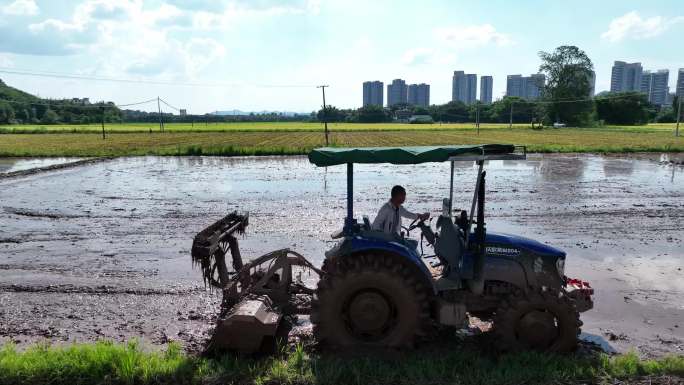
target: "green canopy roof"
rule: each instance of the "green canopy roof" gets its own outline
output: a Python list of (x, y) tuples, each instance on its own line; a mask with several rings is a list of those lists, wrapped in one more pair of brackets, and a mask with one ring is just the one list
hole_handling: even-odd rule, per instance
[(380, 163), (403, 164), (415, 164), (429, 162), (446, 162), (450, 157), (460, 155), (492, 155), (514, 153), (514, 145), (490, 144), (485, 145), (434, 146), (388, 147), (334, 148), (330, 147), (318, 148), (311, 151), (308, 156), (310, 162), (320, 167), (351, 163)]

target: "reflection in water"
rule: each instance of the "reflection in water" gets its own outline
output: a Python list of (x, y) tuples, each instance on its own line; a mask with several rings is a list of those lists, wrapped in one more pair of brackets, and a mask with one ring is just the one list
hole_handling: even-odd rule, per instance
[(84, 159), (83, 158), (54, 157), (56, 158), (0, 158), (0, 173), (8, 173), (55, 165), (69, 163)]
[(566, 182), (576, 182), (581, 180), (586, 166), (585, 162), (577, 156), (571, 156), (555, 157), (543, 156), (540, 161), (538, 171), (543, 180), (551, 182), (561, 181)]
[(608, 158), (603, 161), (603, 166), (604, 176), (608, 178), (612, 177), (623, 176), (627, 176), (631, 175), (634, 169), (634, 162), (626, 159), (618, 159)]

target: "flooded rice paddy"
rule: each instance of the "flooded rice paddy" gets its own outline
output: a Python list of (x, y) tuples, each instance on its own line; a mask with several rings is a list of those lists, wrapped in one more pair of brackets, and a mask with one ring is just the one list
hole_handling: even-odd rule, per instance
[[(192, 269), (189, 252), (195, 233), (232, 210), (249, 211), (250, 225), (241, 245), (245, 259), (285, 246), (297, 250), (320, 265), (324, 251), (333, 245), (329, 235), (341, 227), (345, 213), (346, 167), (315, 168), (303, 157), (222, 158), (214, 157), (138, 157), (118, 159), (0, 180), (0, 342), (11, 340), (24, 344), (47, 338), (53, 342), (140, 338), (152, 344), (178, 339), (190, 348), (202, 344), (218, 307), (218, 294), (205, 291), (199, 271)], [(586, 154), (578, 155), (530, 155), (528, 161), (492, 161), (487, 164), (487, 204), (488, 230), (524, 235), (564, 249), (568, 254), (567, 275), (590, 281), (596, 289), (595, 309), (583, 315), (584, 331), (604, 339), (617, 351), (634, 347), (646, 355), (684, 351), (684, 169), (681, 156), (653, 154), (604, 156)], [(403, 165), (355, 165), (355, 216), (374, 216), (394, 184), (404, 185), (408, 192), (406, 207), (414, 211), (440, 213), (442, 198), (448, 194), (449, 164)], [(457, 163), (455, 207), (468, 207), (476, 175), (472, 163)], [(23, 160), (25, 166), (0, 161), (0, 172), (10, 172), (35, 165), (34, 160)]]

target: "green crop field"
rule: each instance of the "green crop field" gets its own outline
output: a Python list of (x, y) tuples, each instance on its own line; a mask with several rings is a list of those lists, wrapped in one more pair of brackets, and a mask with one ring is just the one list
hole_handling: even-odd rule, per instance
[[(322, 130), (308, 130), (307, 127), (318, 127), (318, 124), (298, 123), (249, 123), (239, 127), (261, 127), (250, 130), (240, 129), (211, 132), (188, 132), (167, 128), (165, 133), (153, 132), (108, 132), (105, 140), (100, 133), (55, 132), (39, 134), (0, 134), (0, 156), (113, 156), (136, 155), (263, 155), (304, 154), (312, 148), (325, 145)], [(340, 124), (338, 128), (332, 124), (330, 138), (332, 146), (382, 146), (504, 143), (527, 145), (530, 152), (630, 152), (643, 151), (684, 152), (684, 137), (674, 137), (671, 126), (657, 125), (630, 127), (574, 128), (534, 130), (529, 128), (515, 127), (511, 129), (502, 126), (482, 127), (479, 134), (471, 127), (456, 125), (448, 129), (428, 129), (434, 125), (421, 126), (394, 124), (371, 126), (373, 130), (364, 130), (362, 125)], [(267, 127), (279, 127), (284, 124), (287, 128), (268, 131)], [(295, 129), (296, 125), (303, 125), (303, 129)]]
[[(296, 122), (249, 122), (209, 123), (199, 122), (194, 124), (188, 123), (168, 123), (164, 126), (166, 132), (316, 132), (323, 131), (324, 127), (322, 123)], [(390, 123), (376, 123), (372, 124), (356, 123), (328, 123), (329, 131), (343, 132), (358, 131), (447, 131), (460, 130), (471, 131), (476, 129), (473, 123), (425, 124)], [(0, 125), (0, 133), (101, 133), (102, 129), (101, 124), (71, 125)], [(140, 133), (159, 132), (159, 123), (105, 123), (105, 131), (109, 133)], [(599, 129), (631, 132), (673, 131), (674, 124), (650, 124), (641, 126), (604, 126)], [(509, 124), (493, 123), (481, 123), (480, 130), (490, 130), (509, 129)], [(513, 129), (530, 129), (530, 124), (514, 124)]]

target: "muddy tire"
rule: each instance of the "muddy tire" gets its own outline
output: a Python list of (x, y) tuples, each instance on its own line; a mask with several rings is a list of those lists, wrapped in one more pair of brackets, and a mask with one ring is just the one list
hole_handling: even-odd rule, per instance
[(429, 299), (427, 287), (416, 274), (414, 270), (398, 257), (384, 254), (370, 254), (338, 258), (331, 273), (324, 275), (319, 282), (312, 304), (311, 320), (314, 326), (314, 335), (321, 345), (336, 348), (362, 347), (379, 348), (394, 348), (411, 347), (417, 339), (425, 335), (430, 328)]
[(578, 337), (582, 323), (579, 319), (579, 314), (573, 301), (563, 293), (549, 289), (545, 291), (532, 290), (527, 293), (520, 292), (511, 296), (502, 302), (494, 318), (494, 330), (500, 341), (501, 351), (516, 351), (533, 350), (543, 352), (552, 352), (563, 353), (572, 351), (577, 347)]

